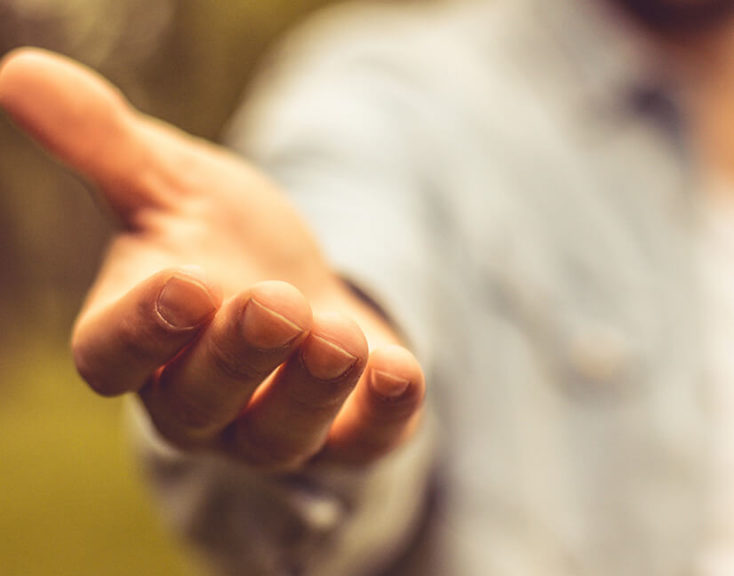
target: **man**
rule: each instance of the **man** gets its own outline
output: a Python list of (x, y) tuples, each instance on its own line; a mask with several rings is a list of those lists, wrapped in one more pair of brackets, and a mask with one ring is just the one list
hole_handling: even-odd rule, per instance
[[(734, 282), (725, 263), (734, 243), (719, 220), (729, 184), (726, 80), (732, 72), (730, 2), (620, 1), (636, 21), (603, 2), (509, 0), (351, 7), (312, 26), (286, 48), (283, 68), (233, 122), (230, 140), (278, 185), (227, 153), (139, 115), (102, 81), (64, 60), (30, 50), (12, 55), (0, 67), (0, 102), (17, 122), (98, 187), (123, 224), (74, 332), (74, 354), (82, 376), (101, 394), (137, 393), (143, 407), (136, 424), (162, 499), (173, 521), (203, 547), (224, 574), (374, 574), (398, 560), (419, 523), (431, 476), (434, 439), (445, 446), (443, 498), (427, 548), (396, 574), (719, 574), (734, 570), (731, 417), (734, 401), (728, 391)], [(425, 384), (411, 348), (431, 378), (433, 406), (447, 424), (437, 430), (420, 405)]]

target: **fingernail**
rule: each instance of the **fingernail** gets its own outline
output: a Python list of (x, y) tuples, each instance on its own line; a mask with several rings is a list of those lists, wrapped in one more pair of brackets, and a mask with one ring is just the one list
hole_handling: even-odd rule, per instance
[(409, 387), (410, 381), (382, 371), (373, 370), (370, 375), (370, 385), (375, 392), (381, 396), (388, 398), (396, 398), (403, 394)]
[(338, 378), (346, 373), (357, 362), (357, 357), (349, 353), (341, 347), (318, 336), (313, 336), (305, 344), (302, 351), (302, 358), (305, 365), (310, 374), (318, 379), (325, 380), (332, 380)]
[(284, 316), (270, 309), (254, 299), (250, 299), (245, 306), (242, 322), (242, 329), (245, 340), (253, 346), (263, 349), (269, 349), (283, 347), (295, 340), (303, 331), (301, 327)]
[(217, 308), (215, 299), (210, 291), (201, 281), (181, 275), (175, 275), (168, 279), (159, 294), (156, 304), (156, 311), (160, 318), (170, 327), (181, 330), (197, 327), (213, 314)]

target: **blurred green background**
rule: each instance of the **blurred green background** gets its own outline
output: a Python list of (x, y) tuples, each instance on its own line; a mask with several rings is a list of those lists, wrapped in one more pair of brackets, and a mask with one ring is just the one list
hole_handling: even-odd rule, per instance
[[(83, 186), (11, 127), (0, 113), (0, 374), (0, 576), (168, 575), (195, 576), (197, 562), (161, 527), (128, 449), (120, 420), (121, 402), (96, 398), (75, 375), (67, 348), (68, 333), (76, 311), (103, 252), (109, 231)], [(117, 83), (137, 106), (198, 135), (215, 139), (240, 98), (259, 59), (288, 27), (329, 0), (78, 0), (0, 0), (0, 54), (19, 45), (36, 45), (66, 53), (94, 67)]]

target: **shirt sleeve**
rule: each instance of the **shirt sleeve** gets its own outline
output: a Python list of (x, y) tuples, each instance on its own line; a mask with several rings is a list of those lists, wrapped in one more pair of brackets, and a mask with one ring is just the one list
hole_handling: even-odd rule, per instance
[[(317, 43), (317, 47), (303, 40), (289, 44), (276, 71), (268, 74), (233, 121), (228, 138), (231, 145), (276, 180), (307, 218), (332, 266), (379, 307), (404, 335), (429, 373), (436, 294), (431, 290), (439, 263), (434, 261), (430, 225), (430, 204), (415, 164), (416, 138), (410, 121), (416, 96), (402, 74), (364, 44)], [(427, 415), (418, 434), (408, 444), (370, 468), (357, 470), (321, 467), (282, 477), (262, 476), (238, 464), (217, 457), (183, 454), (166, 445), (157, 435), (137, 404), (130, 411), (139, 450), (161, 505), (172, 525), (197, 545), (222, 574), (352, 576), (378, 573), (401, 553), (419, 524), (436, 457), (432, 418)]]
[(253, 96), (233, 119), (228, 132), (228, 143), (278, 182), (307, 219), (331, 265), (368, 296), (385, 312), (408, 340), (415, 353), (424, 361), (432, 358), (432, 325), (436, 319), (440, 265), (438, 244), (442, 243), (435, 225), (439, 203), (433, 200), (431, 183), (427, 180), (425, 135), (420, 124), (423, 114), (421, 103), (427, 100), (419, 85), (410, 83), (410, 70), (402, 70), (399, 59), (381, 52), (385, 47), (345, 43), (308, 50), (310, 45), (297, 44), (301, 53), (296, 59), (285, 52), (284, 74), (271, 73), (262, 79)]

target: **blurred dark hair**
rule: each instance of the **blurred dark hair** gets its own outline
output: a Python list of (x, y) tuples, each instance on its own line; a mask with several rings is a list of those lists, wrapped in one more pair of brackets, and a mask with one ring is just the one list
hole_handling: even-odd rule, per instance
[(622, 6), (648, 26), (660, 31), (670, 33), (682, 33), (703, 31), (716, 27), (724, 22), (728, 16), (734, 15), (734, 0), (702, 0), (694, 2), (686, 2), (678, 0), (612, 0)]

